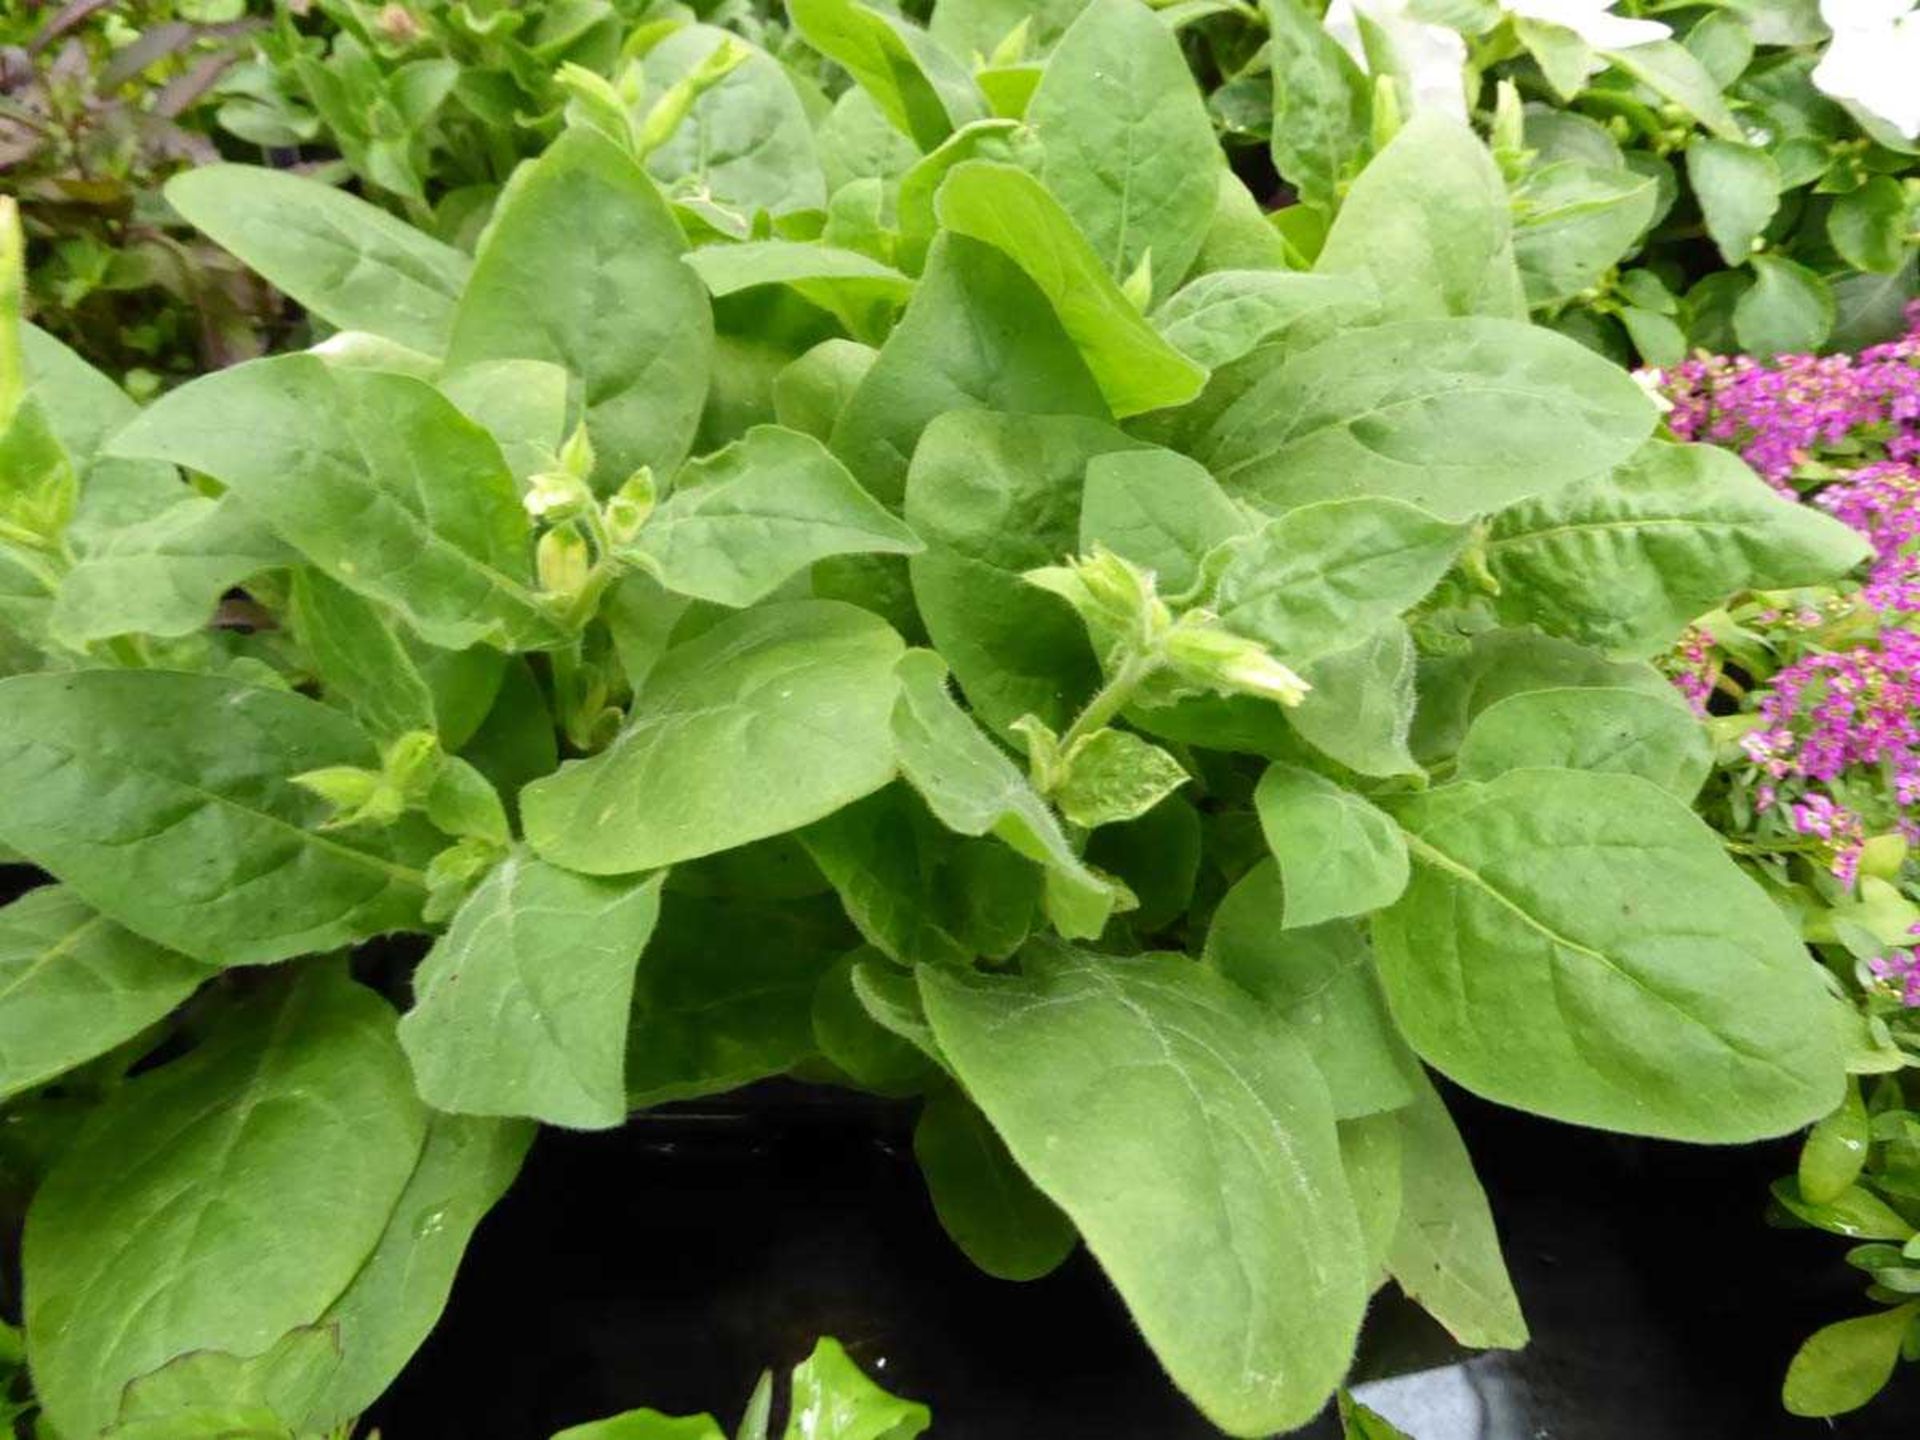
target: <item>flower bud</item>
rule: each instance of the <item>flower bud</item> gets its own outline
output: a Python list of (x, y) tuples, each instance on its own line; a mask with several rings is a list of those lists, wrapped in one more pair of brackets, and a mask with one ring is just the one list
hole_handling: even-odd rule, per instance
[(655, 508), (656, 490), (651, 469), (642, 465), (602, 507), (602, 520), (611, 541), (616, 545), (628, 543), (636, 537)]
[(570, 600), (584, 592), (592, 571), (592, 559), (587, 541), (570, 525), (547, 531), (541, 536), (536, 548), (536, 571), (541, 589), (550, 596)]
[[(1293, 670), (1270, 655), (1260, 644), (1208, 623), (1181, 624), (1166, 637), (1163, 653), (1168, 664), (1187, 682), (1223, 693), (1249, 694), (1290, 706), (1299, 705), (1312, 687)], [(1189, 620), (1202, 613), (1190, 612)]]

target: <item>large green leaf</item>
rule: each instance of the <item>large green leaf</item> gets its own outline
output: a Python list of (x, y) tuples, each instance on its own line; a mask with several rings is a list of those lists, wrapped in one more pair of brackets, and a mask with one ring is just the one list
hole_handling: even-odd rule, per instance
[(1590, 287), (1627, 254), (1654, 218), (1659, 188), (1652, 178), (1624, 168), (1606, 169), (1565, 160), (1530, 171), (1515, 190), (1513, 246), (1529, 305), (1540, 307), (1568, 301)]
[(653, 668), (619, 736), (606, 750), (527, 787), (521, 800), (527, 838), (544, 859), (585, 874), (612, 875), (656, 868), (796, 829), (886, 784), (895, 768), (888, 728), (901, 640), (878, 616), (838, 602), (806, 601), (757, 608), (728, 619), (672, 650)]
[(916, 1440), (930, 1424), (930, 1413), (925, 1405), (889, 1394), (871, 1381), (834, 1338), (822, 1337), (806, 1360), (794, 1368), (785, 1440)]
[(516, 174), (502, 196), (457, 309), (448, 354), (450, 368), (490, 359), (522, 358), (558, 362), (583, 383), (583, 400), (598, 459), (597, 476), (615, 486), (642, 463), (669, 474), (692, 442), (708, 387), (712, 337), (711, 311), (704, 289), (680, 258), (686, 243), (671, 213), (638, 163), (602, 136), (588, 128), (574, 128)]
[(1284, 711), (1286, 722), (1309, 745), (1358, 774), (1380, 777), (1414, 774), (1421, 770), (1409, 747), (1416, 710), (1417, 652), (1407, 624), (1394, 619), (1357, 642), (1299, 668), (1312, 688), (1300, 705)]
[(916, 1124), (912, 1144), (938, 1218), (945, 1231), (976, 1265), (995, 1278), (1031, 1281), (1055, 1270), (1079, 1242), (1072, 1224), (1018, 1167), (984, 1115), (958, 1089), (948, 1085), (929, 1098)]
[(908, 523), (928, 548), (909, 562), (914, 595), (929, 634), (981, 718), (1004, 735), (1022, 714), (1033, 713), (1056, 729), (1063, 729), (1084, 697), (1098, 687), (1098, 667), (1079, 618), (1066, 604), (1022, 579), (1027, 570), (1054, 563), (1077, 546), (1083, 474), (1094, 457), (1141, 447), (1110, 425), (1070, 416), (1028, 416), (965, 411), (942, 416), (928, 427), (908, 477), (905, 510)]
[(478, 1223), (514, 1182), (536, 1127), (521, 1121), (432, 1114), (414, 1169), (389, 1211), (378, 1240), (347, 1287), (318, 1319), (339, 1334), (342, 1358), (307, 1419), (312, 1427), (336, 1426), (362, 1413), (389, 1387), (438, 1321), (467, 1245)]
[(1206, 964), (1251, 994), (1286, 1023), (1312, 1056), (1327, 1084), (1336, 1116), (1344, 1120), (1390, 1111), (1410, 1101), (1409, 1073), (1416, 1066), (1397, 1035), (1386, 1006), (1364, 934), (1355, 923), (1335, 922), (1304, 928), (1283, 926), (1292, 898), (1274, 861), (1261, 861), (1234, 885), (1217, 908), (1206, 933)]
[(1369, 633), (1425, 598), (1448, 570), (1467, 537), (1465, 529), (1397, 499), (1366, 497), (1309, 504), (1287, 511), (1240, 545), (1218, 575), (1211, 606), (1231, 631), (1259, 640), (1290, 663), (1306, 663), (1351, 646), (1356, 635)]
[(1420, 1055), (1472, 1090), (1509, 1105), (1581, 1124), (1678, 1139), (1731, 1143), (1784, 1133), (1825, 1115), (1840, 1100), (1844, 1080), (1839, 1023), (1819, 971), (1783, 914), (1724, 854), (1717, 837), (1670, 793), (1631, 775), (1532, 769), (1430, 791), (1397, 807), (1415, 867), (1407, 894), (1374, 920), (1374, 939), (1394, 1016)]
[(850, 0), (794, 0), (789, 9), (792, 21), (806, 42), (848, 71), (888, 118), (924, 152), (933, 149), (956, 128), (986, 115), (986, 104), (965, 68), (915, 25), (900, 16)]
[(45, 1082), (127, 1041), (171, 1011), (209, 976), (206, 968), (117, 926), (63, 887), (48, 886), (30, 892), (0, 909), (0, 1099)]
[(1264, 1435), (1304, 1423), (1323, 1405), (1348, 1365), (1366, 1294), (1364, 1252), (1323, 1083), (1298, 1045), (1245, 993), (1181, 956), (1111, 957), (1034, 947), (1019, 978), (921, 969), (919, 982), (939, 1044), (1026, 1174), (1073, 1220), (1172, 1377), (1216, 1424), (1236, 1436)]
[(298, 303), (341, 329), (367, 331), (432, 355), (445, 350), (456, 304), (473, 265), (465, 254), (336, 187), (277, 168), (223, 164), (190, 168), (172, 177), (165, 189), (167, 201), (189, 221)]
[(1331, 210), (1338, 200), (1342, 183), (1363, 158), (1369, 145), (1370, 101), (1368, 82), (1350, 57), (1323, 24), (1318, 10), (1297, 0), (1263, 0), (1262, 7), (1269, 33), (1268, 55), (1272, 97), (1270, 152), (1280, 175), (1310, 204)]
[(494, 439), (424, 381), (388, 372), (333, 367), (310, 355), (293, 355), (250, 363), (200, 378), (151, 406), (112, 442), (116, 453), (169, 460), (214, 476), (280, 536), (337, 581), (393, 608), (429, 641), (454, 650), (481, 641), (506, 647), (553, 643), (561, 633), (533, 590), (530, 528), (511, 474)]
[(1688, 622), (1740, 590), (1787, 588), (1833, 580), (1870, 556), (1866, 541), (1838, 520), (1776, 494), (1736, 456), (1718, 446), (1651, 443), (1618, 469), (1494, 516), (1485, 545), (1486, 564), (1501, 586), (1497, 604), (1504, 620), (1539, 627), (1622, 655), (1647, 656), (1665, 651)]
[(388, 742), (410, 732), (436, 729), (434, 696), (420, 670), (379, 606), (311, 567), (302, 566), (293, 573), (286, 614), (326, 698), (361, 718), (375, 737)]
[(215, 1034), (184, 1058), (135, 1079), (108, 1100), (60, 1159), (33, 1199), (23, 1241), (27, 1328), (36, 1392), (49, 1422), (66, 1435), (94, 1436), (118, 1411), (122, 1386), (179, 1354), (201, 1348), (256, 1355), (294, 1328), (315, 1321), (346, 1291), (377, 1244), (421, 1152), (429, 1114), (413, 1094), (386, 1003), (330, 965), (270, 985), (227, 1014)]
[(1415, 1074), (1413, 1104), (1399, 1111), (1401, 1192), (1399, 1221), (1388, 1251), (1388, 1268), (1405, 1293), (1429, 1311), (1460, 1343), (1477, 1348), (1519, 1348), (1527, 1343), (1528, 1331), (1504, 1263), (1485, 1193), (1444, 1103), (1424, 1074)]
[(1506, 187), (1486, 148), (1466, 125), (1430, 110), (1414, 117), (1365, 169), (1348, 194), (1320, 252), (1315, 268), (1322, 274), (1362, 275), (1372, 283), (1383, 319), (1400, 320), (1460, 316), (1525, 317), (1525, 301), (1513, 247)]
[(1185, 403), (1198, 394), (1207, 377), (1205, 370), (1162, 338), (1124, 293), (1058, 200), (1035, 177), (1014, 165), (971, 160), (954, 168), (939, 190), (935, 205), (941, 223), (949, 230), (995, 247), (1018, 265), (1046, 297), (1097, 382), (1113, 415), (1121, 418)]
[(1344, 333), (1302, 352), (1256, 351), (1245, 360), (1247, 384), (1194, 436), (1191, 451), (1234, 494), (1276, 510), (1327, 499), (1376, 495), (1405, 500), (1452, 521), (1492, 512), (1528, 496), (1549, 492), (1624, 461), (1648, 435), (1656, 417), (1650, 400), (1629, 376), (1583, 346), (1544, 329), (1496, 318), (1407, 321)]
[(1475, 718), (1459, 751), (1458, 770), (1463, 779), (1484, 780), (1518, 768), (1559, 768), (1639, 775), (1690, 804), (1706, 781), (1713, 763), (1705, 726), (1683, 705), (1668, 697), (1621, 688), (1565, 688), (1524, 690), (1490, 705)]
[(1166, 339), (1203, 366), (1220, 367), (1240, 358), (1262, 343), (1284, 338), (1288, 343), (1310, 344), (1350, 325), (1374, 321), (1377, 309), (1369, 281), (1362, 275), (1320, 275), (1283, 270), (1229, 269), (1202, 275), (1172, 294), (1150, 317)]
[(214, 499), (182, 492), (181, 497), (160, 514), (106, 534), (63, 579), (48, 624), (62, 642), (77, 646), (123, 634), (182, 636), (205, 627), (223, 594), (259, 571), (288, 563), (295, 557), (269, 529), (230, 495)]
[(1396, 900), (1409, 882), (1408, 856), (1402, 833), (1388, 816), (1359, 793), (1310, 770), (1284, 763), (1268, 767), (1255, 790), (1255, 804), (1261, 828), (1285, 883), (1285, 906), (1281, 926), (1289, 930), (1317, 925), (1328, 920), (1365, 915)]
[[(806, 110), (792, 80), (779, 62), (758, 47), (746, 47), (745, 57), (719, 83), (702, 92), (670, 135), (647, 155), (647, 170), (672, 193), (685, 192), (751, 217), (757, 210), (779, 215), (798, 210), (823, 209), (828, 195)], [(676, 29), (643, 55), (643, 71), (649, 91), (663, 92), (695, 71), (724, 40), (740, 46), (740, 38), (711, 25), (689, 24)]]
[(1125, 282), (1143, 262), (1150, 263), (1154, 294), (1169, 294), (1197, 257), (1214, 212), (1219, 154), (1211, 121), (1173, 32), (1139, 0), (1092, 0), (1066, 32), (1045, 67), (1025, 114), (1042, 143), (1042, 178), (1116, 280)]
[(88, 903), (126, 927), (194, 958), (226, 965), (270, 962), (416, 926), (423, 895), (421, 876), (394, 852), (409, 843), (407, 832), (316, 834), (327, 804), (290, 782), (289, 776), (325, 766), (376, 764), (374, 745), (349, 718), (304, 696), (209, 675), (101, 670), (17, 676), (0, 684), (0, 839), (62, 879)]
[(649, 570), (671, 591), (732, 606), (751, 605), (813, 562), (834, 555), (861, 553), (911, 554), (921, 547), (909, 529), (863, 490), (837, 459), (814, 438), (775, 426), (756, 426), (738, 442), (682, 468), (673, 493), (657, 510), (625, 553)]
[(1829, 1324), (1812, 1334), (1792, 1359), (1781, 1394), (1787, 1412), (1798, 1416), (1829, 1417), (1857, 1409), (1871, 1401), (1887, 1384), (1903, 1352), (1903, 1345), (1920, 1315), (1920, 1302), (1908, 1302), (1865, 1316)]
[(660, 877), (604, 879), (575, 874), (516, 853), (500, 863), (465, 902), (414, 976), (416, 1004), (400, 1021), (399, 1032), (423, 1100), (449, 1113), (532, 1117), (550, 1124), (587, 1129), (617, 1127), (627, 1116), (624, 1062), (634, 971), (658, 915)]
[(1087, 464), (1077, 547), (1084, 554), (1101, 545), (1155, 574), (1161, 592), (1173, 594), (1189, 589), (1200, 578), (1203, 559), (1218, 545), (1250, 530), (1252, 521), (1199, 464), (1173, 451), (1157, 448), (1110, 452), (1093, 457)]
[(944, 235), (935, 242), (912, 302), (839, 416), (832, 433), (831, 447), (878, 500), (897, 505), (903, 493), (909, 462), (928, 423), (952, 410), (993, 410), (1016, 414), (1062, 414), (1109, 417), (1101, 390), (1040, 291), (1013, 262), (992, 247), (962, 236)]

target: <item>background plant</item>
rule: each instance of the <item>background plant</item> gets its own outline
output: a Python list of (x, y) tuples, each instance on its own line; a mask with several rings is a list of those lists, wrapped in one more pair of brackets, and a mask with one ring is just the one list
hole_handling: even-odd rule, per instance
[(1920, 1349), (1909, 1296), (1920, 1291), (1914, 1221), (1920, 1218), (1920, 1159), (1900, 1073), (1920, 1062), (1920, 981), (1913, 944), (1920, 927), (1920, 866), (1914, 859), (1920, 780), (1920, 414), (1920, 340), (1911, 324), (1904, 338), (1851, 357), (1789, 357), (1771, 365), (1724, 359), (1693, 360), (1658, 377), (1676, 406), (1667, 421), (1676, 433), (1736, 447), (1777, 490), (1841, 518), (1872, 544), (1875, 556), (1861, 583), (1750, 596), (1700, 620), (1676, 657), (1677, 680), (1709, 721), (1718, 763), (1704, 811), (1849, 986), (1874, 1054), (1840, 1108), (1810, 1132), (1797, 1174), (1774, 1188), (1782, 1217), (1861, 1240), (1848, 1258), (1873, 1277), (1870, 1293), (1888, 1309), (1827, 1327), (1807, 1343), (1788, 1378), (1786, 1399), (1796, 1413), (1829, 1415), (1864, 1404), (1885, 1383), (1901, 1353)]
[[(0, 613), (9, 634), (0, 697), (0, 841), (54, 878), (4, 910), (6, 1089), (20, 1122), (27, 1349), (50, 1425), (75, 1437), (129, 1426), (128, 1388), (191, 1353), (299, 1358), (302, 1389), (244, 1390), (294, 1432), (345, 1425), (387, 1385), (435, 1320), (471, 1231), (516, 1172), (536, 1123), (606, 1129), (637, 1109), (790, 1072), (921, 1101), (915, 1148), (942, 1223), (985, 1270), (1015, 1280), (1046, 1274), (1084, 1239), (1174, 1379), (1224, 1431), (1261, 1435), (1307, 1422), (1342, 1380), (1370, 1293), (1391, 1278), (1469, 1346), (1525, 1341), (1484, 1196), (1425, 1064), (1493, 1099), (1582, 1125), (1716, 1143), (1789, 1133), (1831, 1112), (1877, 1047), (1841, 1029), (1842, 987), (1690, 807), (1712, 767), (1703, 727), (1652, 661), (1729, 595), (1830, 583), (1871, 550), (1842, 522), (1786, 500), (1725, 451), (1656, 439), (1653, 401), (1605, 358), (1528, 320), (1523, 262), (1498, 162), (1458, 121), (1381, 113), (1312, 263), (1227, 167), (1170, 17), (1128, 0), (1021, 18), (936, 11), (926, 28), (848, 0), (798, 0), (806, 74), (733, 32), (694, 23), (635, 32), (611, 76), (566, 69), (562, 129), (505, 187), (472, 253), (310, 176), (221, 164), (175, 176), (168, 202), (309, 313), (317, 345), (208, 374), (140, 409), (50, 336), (25, 326), (18, 232), (0, 250)], [(1281, 91), (1275, 134), (1314, 123)]]

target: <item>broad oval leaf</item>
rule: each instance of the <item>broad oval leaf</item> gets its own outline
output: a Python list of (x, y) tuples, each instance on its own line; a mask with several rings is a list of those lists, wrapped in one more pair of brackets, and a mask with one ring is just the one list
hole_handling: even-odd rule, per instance
[(1199, 277), (1170, 296), (1150, 317), (1165, 338), (1204, 367), (1216, 368), (1237, 360), (1260, 344), (1283, 339), (1291, 344), (1311, 344), (1351, 325), (1376, 320), (1377, 307), (1370, 284), (1360, 275), (1318, 275), (1289, 270), (1219, 270)]
[(1409, 873), (1406, 844), (1396, 823), (1363, 796), (1312, 771), (1286, 764), (1273, 764), (1264, 772), (1254, 795), (1261, 828), (1285, 882), (1284, 929), (1306, 928), (1333, 919), (1361, 916), (1391, 903), (1405, 890)]
[(167, 395), (114, 438), (114, 453), (167, 460), (212, 475), (291, 546), (341, 583), (392, 607), (431, 643), (455, 650), (482, 641), (502, 647), (553, 644), (562, 633), (533, 590), (531, 535), (512, 476), (494, 439), (424, 381), (388, 372), (331, 367), (309, 354), (252, 362), (204, 377)]
[(173, 177), (165, 187), (166, 200), (191, 223), (286, 294), (339, 329), (371, 332), (430, 355), (445, 350), (457, 301), (473, 266), (467, 255), (337, 187), (279, 169), (233, 164), (192, 167)]
[(1736, 456), (1715, 446), (1654, 443), (1617, 469), (1495, 515), (1485, 543), (1486, 563), (1500, 585), (1497, 609), (1510, 624), (1530, 624), (1622, 655), (1645, 656), (1665, 651), (1688, 622), (1740, 590), (1788, 588), (1833, 580), (1869, 557), (1870, 546), (1840, 521), (1776, 494)]
[(290, 782), (289, 776), (328, 766), (377, 764), (373, 743), (348, 717), (303, 696), (211, 675), (97, 670), (18, 676), (0, 683), (0, 839), (52, 872), (97, 909), (142, 935), (196, 959), (224, 965), (267, 963), (417, 926), (424, 891), (410, 852), (410, 832), (322, 834), (311, 828), (327, 816), (326, 803)]
[(1783, 1386), (1782, 1401), (1788, 1412), (1799, 1417), (1829, 1417), (1857, 1409), (1871, 1401), (1886, 1385), (1902, 1355), (1903, 1345), (1920, 1313), (1920, 1302), (1908, 1302), (1873, 1314), (1831, 1324), (1813, 1333), (1793, 1357)]
[(0, 1099), (45, 1082), (120, 1045), (165, 1016), (210, 976), (207, 968), (144, 939), (111, 922), (63, 886), (47, 886), (32, 891), (0, 909)]
[(1258, 640), (1290, 663), (1305, 663), (1351, 646), (1355, 636), (1372, 632), (1424, 599), (1450, 568), (1468, 532), (1414, 506), (1391, 499), (1370, 497), (1314, 503), (1291, 509), (1236, 546), (1217, 579), (1211, 605), (1228, 629)]
[(624, 1060), (635, 968), (658, 917), (660, 878), (610, 880), (575, 874), (515, 853), (495, 867), (468, 898), (414, 975), (415, 1005), (400, 1021), (399, 1034), (422, 1098), (441, 1112), (530, 1118), (583, 1130), (623, 1124), (628, 1112)]
[(1348, 1365), (1367, 1291), (1364, 1249), (1323, 1083), (1301, 1048), (1244, 993), (1182, 956), (1114, 957), (1034, 947), (1019, 978), (922, 968), (919, 982), (940, 1047), (1029, 1177), (1074, 1221), (1173, 1379), (1217, 1425), (1237, 1436), (1256, 1436), (1302, 1424), (1323, 1405)]
[(726, 620), (667, 653), (653, 669), (620, 734), (605, 751), (525, 788), (521, 801), (528, 841), (545, 860), (585, 874), (608, 875), (658, 868), (801, 827), (878, 788), (894, 775), (888, 726), (896, 689), (892, 668), (904, 649), (898, 635), (873, 614), (835, 601), (810, 601), (760, 607)]
[(1363, 276), (1371, 282), (1383, 320), (1473, 316), (1524, 319), (1526, 308), (1514, 253), (1505, 183), (1484, 145), (1465, 124), (1432, 110), (1415, 116), (1369, 163), (1344, 200), (1314, 266), (1320, 274)]
[(1478, 318), (1408, 321), (1343, 333), (1302, 352), (1257, 351), (1243, 362), (1250, 380), (1194, 439), (1191, 451), (1229, 491), (1274, 511), (1335, 498), (1382, 496), (1409, 502), (1449, 520), (1467, 520), (1620, 464), (1645, 440), (1656, 418), (1652, 404), (1631, 377), (1572, 340), (1513, 321)]
[(1119, 418), (1186, 403), (1199, 393), (1207, 377), (1206, 370), (1164, 340), (1121, 290), (1059, 202), (1031, 174), (1012, 165), (971, 160), (955, 167), (939, 189), (935, 209), (945, 228), (997, 248), (1022, 269), (1047, 298), (1098, 384), (1112, 413)]
[(1580, 1124), (1676, 1139), (1729, 1143), (1785, 1133), (1826, 1114), (1842, 1097), (1844, 1074), (1839, 1027), (1819, 971), (1782, 913), (1724, 854), (1716, 837), (1681, 801), (1635, 776), (1535, 769), (1437, 789), (1399, 805), (1395, 815), (1407, 833), (1415, 873), (1405, 896), (1374, 920), (1374, 940), (1394, 1016), (1419, 1054), (1463, 1085), (1502, 1103)]
[(1480, 713), (1469, 729), (1458, 756), (1459, 775), (1468, 780), (1486, 780), (1515, 769), (1554, 768), (1638, 775), (1690, 804), (1712, 770), (1712, 754), (1704, 726), (1684, 705), (1668, 697), (1620, 688), (1567, 688), (1528, 690), (1504, 698)]
[(835, 555), (862, 553), (911, 554), (922, 548), (909, 528), (866, 493), (819, 440), (778, 426), (755, 426), (740, 440), (681, 469), (672, 495), (660, 505), (624, 553), (650, 570), (668, 590), (735, 607), (750, 605), (813, 562)]
[(900, 16), (850, 0), (796, 0), (790, 7), (791, 20), (809, 46), (844, 67), (892, 124), (924, 152), (932, 150), (956, 128), (986, 115), (986, 105), (967, 70), (913, 23)]
[(980, 1269), (1000, 1280), (1033, 1280), (1052, 1272), (1068, 1257), (1080, 1239), (1071, 1222), (1021, 1171), (984, 1115), (957, 1088), (947, 1084), (927, 1101), (914, 1128), (913, 1148), (942, 1228)]
[(1150, 265), (1155, 295), (1168, 295), (1198, 255), (1213, 216), (1220, 159), (1212, 123), (1173, 32), (1139, 0), (1092, 0), (1069, 27), (1046, 65), (1025, 113), (1043, 148), (1042, 178), (1116, 280), (1124, 283), (1144, 263)]
[(134, 1079), (107, 1101), (60, 1159), (33, 1199), (23, 1241), (27, 1334), (34, 1358), (35, 1389), (48, 1419), (65, 1434), (95, 1436), (118, 1411), (122, 1386), (184, 1352), (206, 1349), (256, 1355), (294, 1328), (316, 1321), (350, 1285), (376, 1245), (421, 1153), (429, 1114), (413, 1094), (386, 1002), (329, 964), (280, 980), (228, 1013), (212, 1036), (184, 1058)]
[(1198, 463), (1171, 450), (1153, 449), (1107, 453), (1093, 457), (1087, 465), (1078, 539), (1079, 551), (1087, 554), (1100, 545), (1155, 573), (1160, 592), (1174, 594), (1190, 589), (1200, 577), (1203, 559), (1218, 545), (1248, 532), (1253, 522)]
[(557, 362), (579, 379), (602, 482), (615, 487), (642, 464), (670, 474), (693, 440), (708, 387), (713, 339), (711, 309), (702, 285), (681, 259), (686, 239), (651, 181), (632, 158), (590, 128), (574, 128), (516, 174), (502, 195), (457, 308), (447, 357), (449, 369), (496, 358)]

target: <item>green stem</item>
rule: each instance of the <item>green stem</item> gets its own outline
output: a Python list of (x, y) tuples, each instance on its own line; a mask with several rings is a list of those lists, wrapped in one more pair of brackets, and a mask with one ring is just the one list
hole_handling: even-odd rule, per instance
[(1093, 697), (1061, 738), (1059, 749), (1063, 757), (1081, 740), (1110, 723), (1128, 703), (1141, 684), (1160, 668), (1163, 662), (1156, 656), (1135, 654), (1129, 656), (1112, 677)]

